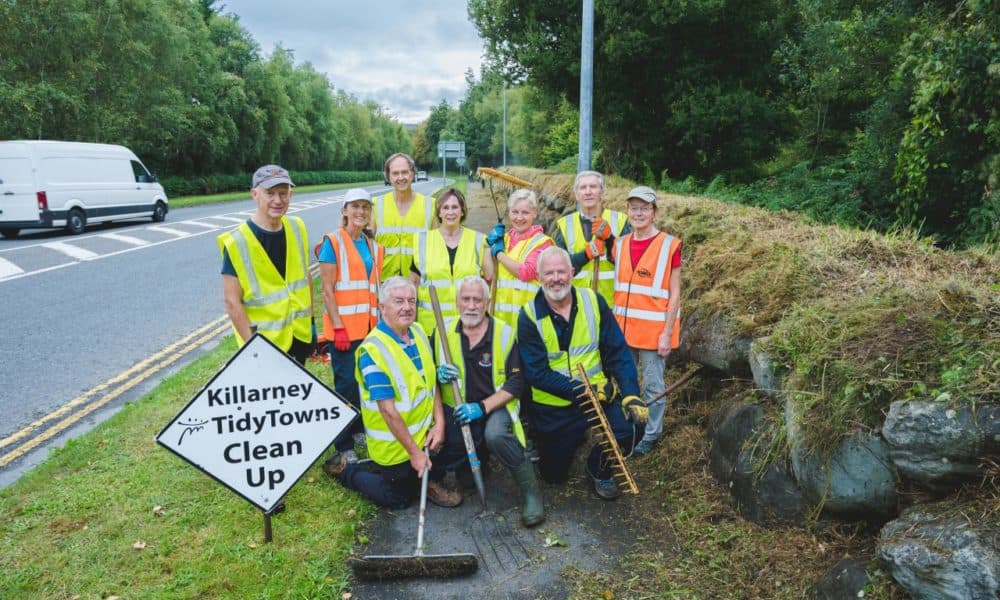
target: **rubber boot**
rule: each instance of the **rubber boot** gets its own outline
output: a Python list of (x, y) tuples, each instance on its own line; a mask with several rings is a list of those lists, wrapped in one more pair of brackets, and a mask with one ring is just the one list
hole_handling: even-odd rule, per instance
[(522, 514), (522, 524), (526, 527), (533, 527), (542, 523), (545, 519), (545, 515), (542, 497), (536, 476), (533, 463), (525, 458), (519, 466), (511, 469), (514, 478), (523, 495), (524, 503)]

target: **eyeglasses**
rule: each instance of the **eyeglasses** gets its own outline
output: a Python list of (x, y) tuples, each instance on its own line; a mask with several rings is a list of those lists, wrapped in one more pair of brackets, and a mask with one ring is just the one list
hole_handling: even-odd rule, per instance
[(626, 208), (629, 212), (642, 213), (650, 213), (654, 211), (655, 207), (650, 204), (645, 204), (643, 205), (630, 205)]

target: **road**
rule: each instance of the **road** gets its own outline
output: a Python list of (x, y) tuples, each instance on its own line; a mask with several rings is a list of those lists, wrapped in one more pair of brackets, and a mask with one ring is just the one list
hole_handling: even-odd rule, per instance
[[(60, 231), (25, 231), (18, 240), (0, 240), (0, 334), (0, 487), (7, 485), (46, 456), (48, 447), (90, 429), (122, 405), (152, 388), (164, 375), (188, 361), (228, 330), (221, 295), (220, 266), (215, 236), (245, 220), (254, 209), (248, 195), (247, 200), (171, 210), (165, 223), (135, 222), (97, 226), (76, 237)], [(294, 195), (289, 213), (303, 218), (310, 233), (310, 247), (340, 223), (342, 190)], [(413, 185), (415, 190), (427, 194), (443, 185), (443, 179)], [(367, 187), (374, 195), (388, 191), (386, 186)]]

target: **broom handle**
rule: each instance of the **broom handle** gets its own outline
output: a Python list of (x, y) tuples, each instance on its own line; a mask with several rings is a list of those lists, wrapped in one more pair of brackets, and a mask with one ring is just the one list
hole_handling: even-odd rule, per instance
[[(461, 425), (462, 435), (476, 487), (484, 510), (486, 509), (486, 496), (481, 467), (472, 437), (469, 424)], [(442, 349), (445, 362), (453, 365), (449, 346), (447, 340), (445, 326), (435, 285), (431, 284), (428, 288), (437, 327), (437, 340)], [(454, 399), (456, 406), (464, 404), (459, 385), (457, 379), (451, 381)]]
[[(417, 558), (423, 555), (423, 541), (426, 507), (429, 472), (429, 467), (425, 467), (422, 475), (420, 501), (419, 508), (418, 525), (417, 544), (414, 554)], [(429, 452), (425, 446), (424, 452), (429, 461)]]

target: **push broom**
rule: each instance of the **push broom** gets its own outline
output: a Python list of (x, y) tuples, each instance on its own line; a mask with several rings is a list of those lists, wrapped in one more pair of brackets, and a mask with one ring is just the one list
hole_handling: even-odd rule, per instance
[(422, 476), (419, 509), (417, 543), (413, 555), (373, 555), (349, 559), (349, 564), (358, 578), (364, 580), (382, 580), (424, 577), (446, 578), (472, 574), (478, 570), (478, 558), (472, 554), (444, 554), (432, 555), (424, 553), (423, 544), (429, 470), (425, 468)]

